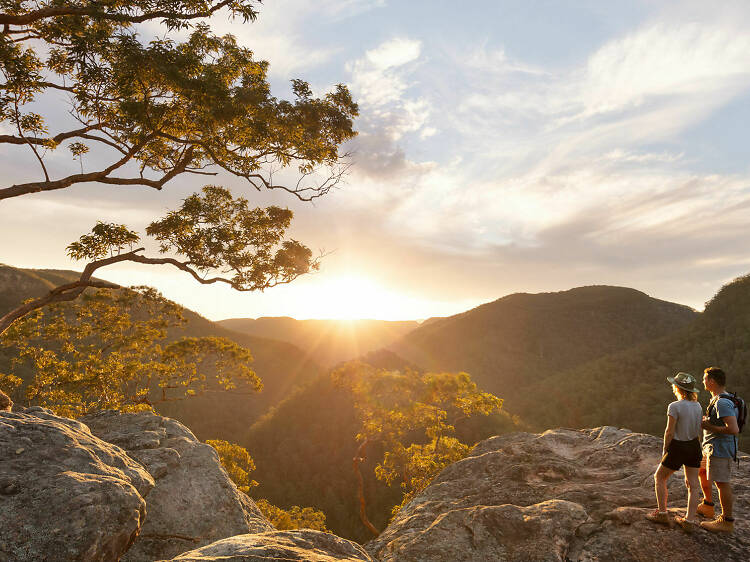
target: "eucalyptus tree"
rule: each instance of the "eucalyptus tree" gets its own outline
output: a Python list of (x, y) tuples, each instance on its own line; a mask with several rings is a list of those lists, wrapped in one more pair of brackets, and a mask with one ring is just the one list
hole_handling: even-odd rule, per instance
[[(259, 2), (251, 0), (1, 0), (0, 11), (0, 141), (8, 158), (25, 151), (37, 166), (24, 181), (0, 187), (0, 201), (94, 182), (114, 189), (135, 186), (159, 190), (178, 176), (226, 174), (240, 178), (253, 190), (282, 190), (305, 202), (324, 195), (340, 182), (348, 164), (340, 146), (355, 135), (353, 124), (358, 109), (344, 84), (317, 98), (306, 81), (292, 79), (292, 101), (274, 98), (267, 79), (268, 62), (260, 61), (231, 35), (216, 36), (209, 25), (214, 17), (229, 17), (249, 24), (257, 18)], [(253, 210), (221, 187), (209, 186), (201, 194), (187, 199), (181, 209), (150, 225), (147, 232), (159, 239), (163, 252), (175, 251), (184, 258), (148, 258), (135, 248), (139, 236), (125, 226), (102, 223), (68, 249), (73, 258), (89, 260), (80, 279), (10, 313), (0, 320), (0, 334), (17, 319), (43, 305), (77, 298), (86, 287), (113, 286), (94, 279), (93, 271), (120, 260), (176, 266), (201, 282), (224, 282), (239, 290), (259, 290), (291, 280), (317, 264), (306, 247), (295, 241), (282, 240), (292, 212), (274, 207)], [(74, 172), (50, 161), (49, 154), (66, 149), (79, 164)], [(165, 36), (145, 41), (142, 23), (160, 27)], [(68, 103), (67, 119), (60, 119), (60, 96)], [(278, 182), (276, 178), (294, 176), (292, 183)], [(220, 199), (219, 212), (207, 208)], [(204, 276), (219, 272), (208, 281)]]
[(480, 390), (467, 373), (426, 373), (409, 370), (403, 372), (378, 369), (364, 363), (354, 361), (341, 366), (332, 375), (336, 384), (350, 391), (361, 423), (356, 439), (360, 444), (352, 462), (357, 477), (360, 518), (365, 526), (375, 535), (379, 533), (367, 516), (363, 481), (360, 466), (366, 460), (368, 447), (377, 441), (383, 446), (383, 459), (375, 466), (375, 477), (389, 485), (399, 482), (404, 494), (401, 503), (393, 508), (394, 514), (432, 481), (443, 468), (467, 455), (472, 446), (462, 442), (454, 436), (456, 422), (477, 415), (487, 415), (500, 410), (503, 399)]

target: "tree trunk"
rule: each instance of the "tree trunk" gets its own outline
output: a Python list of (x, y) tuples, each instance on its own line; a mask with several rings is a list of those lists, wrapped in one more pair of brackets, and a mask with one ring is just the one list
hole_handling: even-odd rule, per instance
[(364, 493), (364, 486), (363, 479), (360, 468), (360, 463), (366, 460), (365, 448), (370, 440), (366, 438), (359, 447), (356, 455), (353, 459), (353, 467), (358, 479), (358, 489), (360, 509), (359, 514), (361, 520), (366, 527), (377, 537), (380, 533), (369, 520), (366, 513), (366, 503)]

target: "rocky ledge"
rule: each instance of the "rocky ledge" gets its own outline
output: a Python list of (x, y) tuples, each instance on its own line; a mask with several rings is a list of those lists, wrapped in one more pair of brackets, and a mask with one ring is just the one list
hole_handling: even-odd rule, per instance
[(118, 447), (96, 438), (83, 423), (55, 416), (43, 408), (30, 408), (20, 413), (0, 412), (0, 562), (81, 560), (92, 561), (116, 560), (132, 545), (146, 517), (146, 503), (144, 498), (154, 486), (154, 481), (147, 471)]
[[(347, 561), (473, 561), (500, 560), (547, 561), (671, 561), (698, 560), (747, 561), (750, 550), (750, 456), (742, 454), (734, 482), (736, 523), (734, 535), (716, 535), (702, 529), (690, 534), (646, 521), (643, 516), (655, 506), (652, 475), (660, 457), (661, 439), (610, 427), (585, 430), (558, 429), (539, 434), (515, 433), (482, 441), (466, 458), (447, 467), (423, 492), (406, 505), (380, 536), (363, 547), (334, 535), (310, 530), (276, 531), (247, 496), (239, 492), (221, 467), (216, 453), (176, 421), (149, 413), (131, 414), (105, 412), (76, 421), (56, 416), (40, 407), (17, 412), (0, 412), (0, 561), (150, 561), (154, 560), (248, 562), (268, 560)], [(680, 473), (669, 481), (671, 513), (683, 512), (687, 494)]]
[(147, 516), (136, 541), (123, 557), (123, 562), (151, 562), (159, 559), (168, 558), (227, 537), (275, 530), (247, 495), (239, 491), (222, 468), (216, 451), (210, 446), (199, 441), (188, 428), (175, 420), (150, 413), (122, 414), (115, 411), (106, 411), (80, 419), (97, 438), (120, 447), (147, 470), (156, 483), (146, 499)]
[[(660, 459), (661, 443), (660, 438), (609, 427), (584, 430), (556, 429), (541, 434), (517, 433), (488, 439), (478, 444), (466, 458), (447, 467), (421, 494), (404, 507), (383, 533), (365, 546), (372, 558), (386, 562), (519, 560), (530, 561), (669, 561), (702, 560), (747, 561), (750, 551), (750, 456), (742, 454), (734, 483), (736, 524), (733, 536), (716, 535), (702, 529), (692, 534), (647, 522), (643, 516), (655, 506), (652, 475)], [(683, 514), (687, 497), (681, 471), (669, 480), (669, 504), (673, 514)]]

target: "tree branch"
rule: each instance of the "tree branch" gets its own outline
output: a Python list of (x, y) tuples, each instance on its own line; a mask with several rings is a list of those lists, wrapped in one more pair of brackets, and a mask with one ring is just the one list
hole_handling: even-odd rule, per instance
[(17, 184), (7, 188), (0, 189), (0, 200), (32, 193), (62, 189), (66, 188), (76, 183), (94, 182), (130, 184), (139, 183), (160, 189), (162, 184), (175, 175), (171, 172), (159, 181), (147, 180), (140, 180), (136, 182), (132, 180), (113, 181), (117, 178), (107, 178), (108, 174), (126, 164), (148, 142), (147, 138), (133, 147), (126, 153), (124, 157), (104, 170), (82, 174), (74, 174), (58, 180), (45, 181), (22, 184)]
[(84, 135), (90, 131), (101, 129), (109, 125), (106, 123), (97, 123), (82, 128), (60, 133), (51, 138), (29, 137), (23, 137), (11, 135), (0, 135), (0, 143), (13, 144), (25, 144), (30, 143), (40, 145), (46, 145), (51, 141), (58, 144), (65, 140), (75, 137), (91, 138), (93, 140), (99, 140), (103, 142), (108, 142), (96, 137)]
[(106, 12), (95, 6), (83, 7), (62, 6), (44, 8), (21, 15), (0, 14), (0, 25), (28, 25), (46, 18), (65, 16), (81, 16), (125, 23), (141, 23), (148, 20), (157, 18), (187, 20), (209, 17), (214, 13), (222, 8), (231, 4), (233, 0), (223, 0), (216, 5), (204, 10), (200, 10), (189, 14), (164, 10), (149, 11), (139, 15), (131, 15)]
[(94, 261), (86, 265), (78, 281), (62, 285), (53, 289), (46, 295), (29, 301), (0, 317), (0, 336), (4, 333), (13, 323), (33, 311), (54, 303), (76, 300), (88, 287), (102, 288), (120, 288), (118, 284), (91, 279), (94, 272), (99, 268), (116, 263), (129, 260), (145, 248), (140, 248), (130, 252)]

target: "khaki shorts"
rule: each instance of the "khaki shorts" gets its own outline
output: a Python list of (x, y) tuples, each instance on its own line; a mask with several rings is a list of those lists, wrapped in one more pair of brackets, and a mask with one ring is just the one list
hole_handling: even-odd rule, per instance
[(704, 456), (701, 463), (701, 469), (706, 471), (708, 480), (716, 482), (730, 482), (731, 476), (733, 458), (726, 457), (728, 458), (712, 456), (706, 457)]

